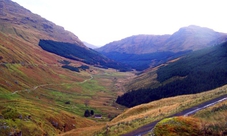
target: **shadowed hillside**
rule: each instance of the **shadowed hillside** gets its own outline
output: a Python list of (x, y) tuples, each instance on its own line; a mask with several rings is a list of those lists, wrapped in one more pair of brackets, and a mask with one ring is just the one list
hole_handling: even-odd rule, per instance
[(213, 47), (204, 48), (205, 49), (193, 52), (187, 56), (177, 61), (162, 67), (157, 70), (157, 79), (160, 83), (159, 87), (151, 89), (150, 88), (146, 89), (140, 89), (131, 91), (123, 95), (118, 97), (117, 103), (130, 107), (155, 100), (163, 98), (186, 94), (193, 94), (205, 91), (216, 88), (223, 85), (227, 84), (226, 75), (227, 77), (227, 42)]

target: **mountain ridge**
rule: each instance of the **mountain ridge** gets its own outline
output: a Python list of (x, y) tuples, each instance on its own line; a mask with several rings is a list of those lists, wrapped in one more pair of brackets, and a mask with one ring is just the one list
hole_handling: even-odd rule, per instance
[(125, 38), (118, 41), (115, 41), (107, 44), (97, 49), (96, 50), (100, 52), (104, 52), (106, 53), (113, 52), (117, 52), (131, 54), (144, 54), (156, 52), (167, 51), (177, 52), (181, 51), (190, 50), (196, 50), (201, 49), (207, 46), (209, 46), (208, 44), (213, 41), (221, 37), (227, 37), (227, 34), (223, 33), (216, 32), (213, 30), (209, 28), (192, 25), (189, 26), (180, 28), (180, 29), (171, 35), (136, 35), (128, 37)]
[(177, 31), (171, 35), (137, 35), (125, 38), (121, 40), (112, 42), (104, 46), (97, 49), (95, 49), (109, 58), (119, 62), (124, 63), (139, 71), (142, 71), (150, 67), (155, 67), (168, 61), (182, 56), (190, 52), (221, 43), (227, 39), (227, 34), (223, 33), (216, 32), (209, 28), (196, 26), (191, 24), (190, 26), (181, 28)]

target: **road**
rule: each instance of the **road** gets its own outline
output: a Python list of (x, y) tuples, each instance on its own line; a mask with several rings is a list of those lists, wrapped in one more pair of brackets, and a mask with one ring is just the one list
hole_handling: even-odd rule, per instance
[[(208, 101), (200, 104), (196, 106), (194, 106), (188, 109), (184, 110), (183, 111), (170, 116), (168, 117), (179, 116), (188, 116), (197, 112), (198, 111), (208, 107), (216, 104), (223, 101), (227, 100), (227, 94), (225, 95), (224, 95), (214, 99)], [(129, 133), (122, 135), (123, 136), (141, 136), (145, 134), (146, 134), (151, 131), (154, 127), (160, 120), (156, 121), (150, 123), (135, 130)]]

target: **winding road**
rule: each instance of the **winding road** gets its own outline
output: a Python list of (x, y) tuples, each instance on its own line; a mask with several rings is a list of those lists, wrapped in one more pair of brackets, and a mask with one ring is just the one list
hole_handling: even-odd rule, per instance
[[(196, 106), (194, 106), (181, 112), (175, 114), (171, 116), (168, 117), (179, 116), (188, 116), (195, 113), (200, 110), (204, 109), (211, 106), (223, 101), (227, 100), (227, 94), (216, 98), (200, 104)], [(154, 127), (160, 120), (152, 122), (151, 123), (143, 126), (133, 131), (123, 135), (121, 136), (141, 136), (148, 133), (153, 130)]]

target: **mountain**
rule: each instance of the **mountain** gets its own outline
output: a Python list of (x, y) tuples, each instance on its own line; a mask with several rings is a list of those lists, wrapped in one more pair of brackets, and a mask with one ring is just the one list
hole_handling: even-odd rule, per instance
[(10, 0), (0, 0), (0, 91), (0, 136), (11, 135), (24, 135), (28, 136), (53, 135), (58, 135), (76, 128), (76, 131), (81, 128), (98, 126), (99, 119), (91, 118), (85, 118), (83, 113), (87, 110), (95, 112), (103, 117), (102, 121), (108, 121), (110, 117), (114, 117), (125, 109), (113, 102), (117, 94), (122, 93), (122, 90), (116, 89), (116, 83), (119, 87), (124, 82), (125, 74), (112, 69), (107, 69), (97, 68), (105, 64), (117, 66), (119, 64), (107, 58), (95, 51), (86, 47), (77, 36), (61, 27), (37, 15), (22, 7), (18, 4)]
[(99, 47), (92, 44), (88, 43), (84, 41), (83, 40), (84, 45), (88, 47), (89, 48), (94, 49)]
[(193, 94), (213, 89), (227, 84), (226, 75), (227, 77), (227, 42), (222, 43), (222, 44), (196, 51), (195, 51), (180, 59), (165, 66), (160, 67), (157, 71), (157, 77), (156, 86), (151, 80), (150, 84), (154, 87), (150, 88), (144, 88), (127, 92), (123, 95), (118, 97), (117, 102), (118, 103), (128, 107), (130, 107), (155, 100), (163, 98), (186, 94)]
[(9, 0), (1, 0), (0, 3), (0, 17), (1, 31), (7, 34), (32, 43), (38, 45), (40, 39), (45, 39), (64, 42), (73, 43), (77, 44), (81, 46), (84, 46), (77, 36), (70, 32), (65, 30), (64, 28), (55, 24), (54, 23), (47, 20), (36, 14), (34, 14), (30, 11), (22, 7), (18, 4)]
[(189, 25), (191, 26), (181, 28), (176, 32), (171, 35), (137, 35), (129, 37), (126, 38), (119, 41), (115, 41), (105, 45), (97, 49), (97, 51), (102, 52), (108, 53), (112, 52), (116, 52), (130, 54), (144, 54), (156, 52), (165, 52), (163, 51), (178, 52), (188, 50), (197, 50), (209, 46), (209, 43), (223, 36), (227, 39), (227, 34), (220, 33), (208, 28), (196, 26), (194, 25)]
[(170, 36), (171, 35), (156, 36), (158, 35), (137, 35), (129, 37), (128, 37), (119, 41), (115, 41), (105, 45), (97, 49), (96, 50), (100, 52), (108, 53), (115, 52), (129, 54), (145, 54), (155, 52), (159, 51), (158, 50), (159, 46), (163, 45), (165, 42)]
[(154, 67), (183, 55), (191, 51), (197, 50), (206, 47), (221, 43), (227, 39), (227, 34), (216, 32), (214, 30), (207, 28), (191, 25), (191, 26), (180, 28), (178, 31), (171, 35), (139, 35), (133, 36), (117, 41), (112, 42), (100, 48), (95, 49), (100, 52), (106, 56), (114, 60), (127, 64), (131, 66), (137, 70), (142, 70), (146, 69), (150, 67)]
[[(0, 13), (1, 13), (0, 20), (0, 26), (1, 32), (2, 32), (7, 35), (16, 38), (25, 42), (25, 41), (31, 44), (38, 45), (40, 45), (40, 40), (48, 40), (58, 43), (56, 42), (61, 42), (68, 43), (75, 47), (75, 51), (77, 46), (80, 50), (79, 49), (80, 54), (82, 54), (86, 52), (87, 53), (83, 55), (77, 56), (77, 54), (74, 54), (74, 58), (78, 58), (76, 60), (82, 61), (91, 64), (95, 64), (100, 67), (110, 67), (119, 69), (119, 67), (123, 67), (121, 69), (126, 66), (124, 65), (120, 66), (120, 64), (113, 61), (96, 52), (91, 49), (87, 48), (79, 39), (77, 36), (72, 33), (68, 31), (64, 30), (64, 28), (53, 23), (43, 18), (38, 15), (32, 13), (28, 10), (20, 6), (16, 3), (9, 0), (1, 0), (0, 5), (2, 7)], [(87, 54), (93, 54), (93, 58), (91, 55), (91, 59), (94, 62), (89, 62), (89, 60), (83, 61), (84, 59), (84, 55), (88, 55)], [(32, 46), (31, 48), (36, 48), (33, 50), (39, 50), (40, 52), (40, 48), (35, 47), (37, 46)], [(54, 52), (60, 48), (56, 48), (50, 52), (55, 53), (57, 52)], [(57, 46), (48, 45), (52, 48)], [(63, 52), (67, 54), (67, 49), (66, 52)], [(17, 57), (12, 57), (15, 58), (19, 58)], [(58, 54), (56, 55), (60, 55), (62, 54)], [(16, 55), (18, 54), (13, 54)], [(101, 66), (104, 65), (106, 66)]]

